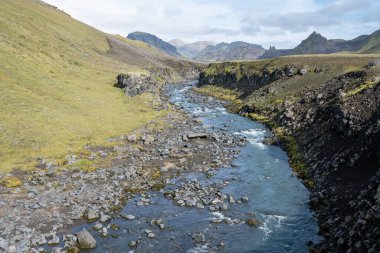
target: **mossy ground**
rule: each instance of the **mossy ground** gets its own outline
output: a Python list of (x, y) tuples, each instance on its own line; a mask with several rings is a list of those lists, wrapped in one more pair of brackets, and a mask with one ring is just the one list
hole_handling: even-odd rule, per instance
[(206, 85), (198, 88), (194, 88), (195, 91), (202, 94), (214, 97), (219, 99), (236, 103), (241, 103), (241, 100), (239, 100), (239, 96), (242, 94), (237, 91), (232, 90), (217, 86), (210, 85)]
[(17, 177), (11, 176), (7, 176), (7, 177), (0, 179), (0, 185), (1, 185), (7, 188), (13, 188), (18, 187), (22, 185), (22, 180)]
[[(157, 50), (143, 43), (115, 37), (123, 41), (130, 50), (120, 60), (113, 55), (107, 41), (107, 35), (91, 27), (72, 19), (69, 15), (39, 1), (20, 0), (20, 1), (5, 0), (0, 2), (0, 90), (0, 170), (9, 171), (14, 168), (30, 168), (37, 157), (50, 158), (57, 158), (76, 151), (82, 146), (91, 143), (104, 144), (106, 138), (123, 134), (165, 114), (165, 111), (155, 111), (152, 105), (154, 98), (150, 93), (128, 99), (122, 91), (113, 87), (116, 75), (121, 72), (146, 73), (144, 68), (155, 66), (164, 67), (166, 63), (176, 63)], [(158, 62), (161, 57), (165, 62)]]

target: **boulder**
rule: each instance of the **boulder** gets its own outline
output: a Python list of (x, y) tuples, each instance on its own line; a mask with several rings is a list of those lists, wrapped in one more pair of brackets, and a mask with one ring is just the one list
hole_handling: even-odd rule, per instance
[(96, 248), (96, 241), (92, 235), (85, 229), (83, 229), (83, 230), (76, 234), (78, 242), (79, 247), (83, 249), (91, 249)]
[(98, 219), (99, 218), (99, 214), (97, 210), (93, 210), (91, 209), (89, 210), (88, 211), (87, 216), (87, 220), (90, 222), (92, 222)]
[(192, 239), (197, 243), (201, 243), (205, 241), (205, 236), (201, 233), (196, 233), (192, 235)]
[(380, 66), (380, 59), (372, 59), (374, 60), (370, 60), (367, 66), (368, 66), (368, 68), (376, 67)]

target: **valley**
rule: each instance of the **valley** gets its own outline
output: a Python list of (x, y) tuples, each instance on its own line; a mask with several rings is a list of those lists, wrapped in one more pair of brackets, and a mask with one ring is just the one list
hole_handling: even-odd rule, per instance
[[(167, 6), (159, 11), (130, 2), (127, 9), (115, 13), (118, 25), (113, 16), (98, 18), (126, 35), (104, 32), (79, 21), (55, 6), (39, 0), (3, 0), (0, 7), (0, 253), (39, 252), (280, 252), (380, 252), (380, 43), (379, 30), (351, 39), (328, 39), (315, 31), (291, 49), (278, 49), (240, 40), (249, 37), (246, 33), (239, 39), (237, 31), (210, 27), (235, 13), (221, 13), (205, 26), (188, 25), (189, 31), (170, 20), (186, 15), (181, 10)], [(160, 22), (136, 23), (142, 13), (160, 16)], [(156, 36), (140, 28), (168, 32)], [(103, 9), (104, 13), (116, 6), (116, 2)], [(130, 27), (123, 29), (123, 21), (128, 20)], [(279, 34), (271, 34), (277, 43)], [(282, 35), (292, 34), (287, 29)], [(238, 16), (241, 22), (249, 20)]]

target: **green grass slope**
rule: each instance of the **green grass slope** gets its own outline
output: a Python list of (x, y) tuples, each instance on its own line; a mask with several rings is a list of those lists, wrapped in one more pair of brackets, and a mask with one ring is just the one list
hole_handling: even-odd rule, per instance
[(380, 54), (380, 30), (378, 30), (370, 35), (367, 40), (365, 44), (359, 51), (359, 53), (368, 54)]
[(133, 98), (126, 98), (120, 90), (113, 87), (116, 74), (122, 72), (144, 72), (146, 67), (182, 67), (184, 63), (169, 57), (143, 43), (112, 36), (128, 47), (131, 53), (118, 58), (112, 52), (107, 40), (110, 36), (78, 21), (56, 8), (36, 0), (1, 0), (0, 5), (0, 144), (0, 170), (9, 170), (13, 168), (24, 168), (34, 162), (37, 156), (56, 158), (71, 152), (88, 143), (100, 143), (107, 137), (124, 133), (150, 121), (165, 112), (156, 112), (150, 107), (151, 95), (144, 95)]

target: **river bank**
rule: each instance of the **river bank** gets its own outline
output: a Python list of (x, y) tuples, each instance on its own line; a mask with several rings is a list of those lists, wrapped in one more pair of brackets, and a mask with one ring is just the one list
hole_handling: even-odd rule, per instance
[[(27, 174), (21, 187), (10, 189), (2, 189), (1, 193), (0, 210), (1, 215), (0, 220), (0, 249), (6, 252), (31, 252), (33, 248), (42, 251), (47, 245), (58, 246), (57, 250), (65, 244), (70, 245), (62, 236), (72, 226), (95, 220), (107, 221), (119, 211), (127, 199), (133, 197), (137, 192), (146, 191), (150, 189), (160, 190), (165, 184), (166, 180), (187, 171), (197, 171), (206, 172), (214, 167), (226, 165), (238, 151), (233, 148), (237, 145), (244, 145), (244, 140), (224, 133), (212, 135), (194, 118), (188, 116), (178, 110), (174, 110), (161, 122), (164, 126), (157, 130), (153, 130), (148, 127), (139, 129), (124, 137), (125, 145), (99, 150), (91, 150), (91, 156), (99, 156), (105, 159), (112, 156), (112, 168), (98, 168), (91, 172), (82, 171), (78, 169), (71, 170), (60, 168), (41, 169)], [(80, 158), (72, 157), (73, 161)]]
[(355, 57), (356, 61), (348, 61), (349, 58), (333, 56), (312, 58), (302, 57), (287, 57), (265, 62), (227, 63), (210, 65), (201, 75), (200, 85), (205, 85), (203, 92), (214, 93), (216, 86), (227, 94), (237, 94), (239, 99), (233, 108), (234, 112), (264, 123), (270, 127), (277, 137), (267, 142), (279, 144), (287, 150), (292, 167), (311, 192), (310, 205), (316, 212), (321, 233), (326, 239), (311, 250), (318, 252), (376, 252), (380, 250), (379, 240), (380, 204), (379, 200), (380, 188), (379, 166), (380, 120), (379, 109), (380, 103), (379, 68), (370, 57)]

